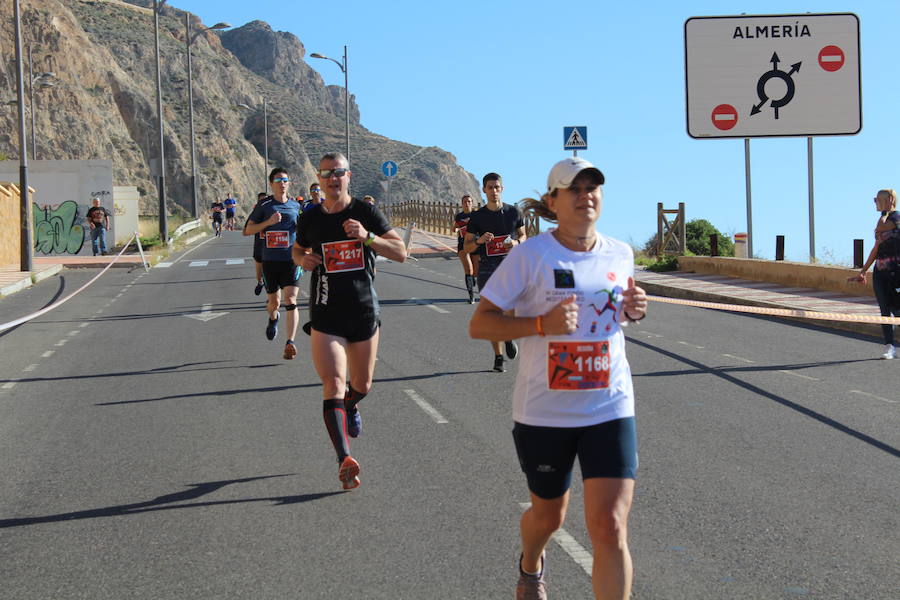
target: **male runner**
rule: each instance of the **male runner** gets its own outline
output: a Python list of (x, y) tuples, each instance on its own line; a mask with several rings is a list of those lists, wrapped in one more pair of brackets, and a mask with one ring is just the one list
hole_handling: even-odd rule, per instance
[(230, 231), (234, 231), (235, 219), (235, 211), (237, 203), (236, 199), (233, 197), (230, 191), (223, 203), (225, 209), (226, 229)]
[[(503, 185), (501, 175), (492, 172), (483, 176), (483, 190), (487, 199), (487, 204), (473, 213), (468, 222), (463, 251), (469, 253), (478, 252), (480, 256), (477, 278), (478, 290), (483, 290), (490, 277), (512, 248), (526, 240), (524, 221), (520, 211), (517, 207), (502, 202)], [(491, 345), (495, 356), (493, 370), (499, 372), (506, 372), (500, 342), (491, 340)], [(504, 341), (506, 354), (509, 359), (514, 359), (519, 351), (514, 340)]]
[(276, 168), (271, 171), (269, 178), (272, 194), (270, 198), (258, 203), (251, 214), (243, 231), (244, 235), (257, 235), (264, 232), (265, 237), (262, 253), (262, 268), (268, 300), (267, 305), (269, 320), (266, 330), (266, 336), (270, 341), (276, 337), (280, 300), (280, 290), (284, 289), (284, 297), (287, 326), (287, 339), (283, 355), (285, 359), (291, 360), (298, 354), (294, 339), (297, 327), (296, 305), (299, 280), (303, 271), (292, 262), (291, 249), (296, 237), (296, 227), (301, 205), (287, 195), (290, 179), (284, 168)]
[(350, 454), (348, 435), (355, 438), (361, 433), (361, 421), (357, 406), (371, 389), (379, 337), (379, 305), (373, 284), (376, 253), (398, 262), (406, 260), (406, 250), (402, 240), (377, 208), (349, 195), (350, 173), (348, 160), (340, 152), (325, 154), (319, 162), (318, 177), (324, 191), (324, 201), (305, 213), (299, 221), (297, 239), (293, 252), (294, 262), (312, 273), (310, 292), (310, 322), (303, 327), (310, 334), (313, 362), (323, 385), (323, 417), (339, 463), (339, 476), (343, 489), (353, 489), (359, 485), (359, 464)]
[(219, 237), (222, 229), (223, 219), (224, 204), (217, 199), (210, 207), (211, 213), (211, 218), (213, 222), (213, 227), (215, 232), (215, 236)]
[[(265, 241), (265, 234), (262, 232), (253, 237), (253, 255), (255, 268), (256, 284), (254, 291), (255, 295), (259, 296), (264, 287), (264, 277), (262, 267), (262, 251)], [(258, 193), (257, 202), (251, 211), (256, 209), (256, 206), (268, 198), (268, 195), (264, 192)], [(244, 230), (249, 222), (249, 215), (244, 227)]]

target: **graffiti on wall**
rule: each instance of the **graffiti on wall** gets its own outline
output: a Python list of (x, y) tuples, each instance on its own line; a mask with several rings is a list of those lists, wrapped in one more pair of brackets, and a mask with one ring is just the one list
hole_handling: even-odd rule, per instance
[(54, 207), (46, 205), (42, 208), (33, 202), (34, 232), (34, 245), (35, 251), (45, 254), (77, 254), (81, 249), (84, 243), (85, 234), (83, 226), (78, 222), (78, 206), (76, 202), (69, 200)]

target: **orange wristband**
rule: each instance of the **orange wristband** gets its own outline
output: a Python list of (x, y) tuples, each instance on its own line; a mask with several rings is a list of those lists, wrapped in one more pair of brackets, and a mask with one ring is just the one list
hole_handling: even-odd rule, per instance
[(542, 315), (541, 317), (540, 315), (536, 317), (536, 326), (537, 332), (539, 336), (543, 337), (546, 335), (543, 329), (542, 322)]

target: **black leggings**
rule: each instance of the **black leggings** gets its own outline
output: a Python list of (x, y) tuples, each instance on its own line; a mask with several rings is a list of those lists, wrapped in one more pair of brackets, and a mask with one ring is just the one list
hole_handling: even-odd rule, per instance
[[(900, 317), (900, 294), (896, 291), (894, 282), (890, 272), (875, 270), (873, 274), (873, 287), (880, 309), (882, 316), (889, 316)], [(885, 344), (894, 344), (894, 339), (893, 326), (889, 324), (883, 324), (882, 328)]]

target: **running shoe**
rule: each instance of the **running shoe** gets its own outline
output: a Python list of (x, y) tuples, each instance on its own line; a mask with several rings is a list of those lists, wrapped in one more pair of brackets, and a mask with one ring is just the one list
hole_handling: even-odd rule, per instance
[(277, 316), (275, 320), (269, 318), (267, 327), (265, 332), (268, 340), (272, 340), (276, 337), (278, 329), (277, 324), (278, 320)]
[(541, 571), (537, 574), (529, 574), (524, 572), (521, 567), (521, 556), (520, 554), (519, 567), (520, 574), (516, 590), (516, 600), (547, 600), (546, 586), (544, 581), (545, 563), (545, 554), (541, 555)]
[(883, 355), (879, 358), (888, 360), (896, 358), (897, 354), (895, 346), (892, 344), (885, 345), (885, 351)]
[(360, 470), (358, 462), (350, 456), (346, 456), (341, 463), (339, 470), (339, 478), (342, 484), (342, 489), (347, 490), (354, 489), (360, 485), (360, 481), (358, 477)]
[(264, 283), (260, 280), (256, 285), (254, 291), (254, 295), (259, 296), (260, 295), (264, 287)]
[(504, 360), (502, 355), (496, 355), (494, 361), (493, 370), (497, 372), (505, 372), (506, 370), (504, 364)]
[(468, 291), (468, 296), (469, 300), (468, 301), (471, 306), (472, 303), (473, 305), (475, 301), (474, 292), (471, 290)]
[(512, 340), (504, 342), (505, 350), (507, 356), (510, 360), (515, 359), (518, 353), (518, 349), (517, 344)]
[(347, 433), (352, 438), (357, 438), (361, 433), (361, 418), (358, 409), (354, 408), (346, 411), (347, 423)]
[(288, 340), (285, 345), (283, 357), (287, 360), (293, 360), (297, 354), (297, 350), (296, 346), (292, 340)]

